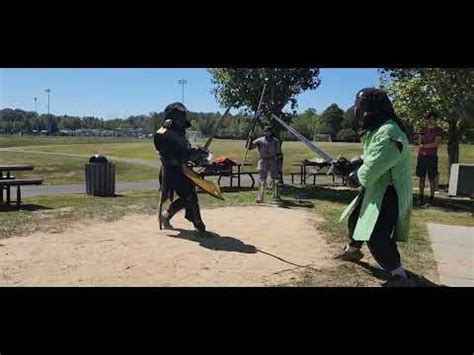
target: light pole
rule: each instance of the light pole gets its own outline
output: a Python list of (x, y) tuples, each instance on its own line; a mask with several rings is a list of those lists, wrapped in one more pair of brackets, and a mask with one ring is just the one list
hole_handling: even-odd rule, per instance
[(48, 95), (48, 135), (51, 135), (51, 125), (50, 108), (50, 94), (51, 90), (48, 88), (49, 89), (45, 89), (45, 91)]
[(184, 105), (184, 85), (187, 84), (187, 80), (183, 79), (179, 80), (178, 79), (178, 84), (182, 85), (182, 102)]
[(39, 127), (39, 120), (37, 108), (37, 97), (34, 97), (35, 107), (35, 112), (37, 116), (36, 118), (35, 116), (36, 122), (36, 133), (38, 133)]

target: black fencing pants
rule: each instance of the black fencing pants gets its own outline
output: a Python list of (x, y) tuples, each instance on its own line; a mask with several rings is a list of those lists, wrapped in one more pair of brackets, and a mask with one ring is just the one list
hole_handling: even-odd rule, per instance
[[(398, 217), (398, 199), (396, 191), (393, 186), (389, 186), (384, 195), (380, 213), (373, 231), (367, 244), (370, 251), (377, 263), (386, 271), (393, 271), (401, 265), (401, 260), (395, 240), (394, 231)], [(361, 201), (350, 216), (348, 224), (349, 230), (349, 245), (356, 248), (362, 248), (363, 241), (356, 241), (352, 239), (354, 231), (360, 211), (361, 205)]]
[(172, 202), (168, 209), (169, 217), (170, 218), (182, 209), (184, 208), (186, 209), (185, 218), (194, 224), (195, 227), (203, 232), (205, 230), (205, 226), (202, 220), (199, 207), (197, 195), (195, 189), (195, 187), (185, 176), (181, 175), (173, 182), (173, 188), (179, 198)]

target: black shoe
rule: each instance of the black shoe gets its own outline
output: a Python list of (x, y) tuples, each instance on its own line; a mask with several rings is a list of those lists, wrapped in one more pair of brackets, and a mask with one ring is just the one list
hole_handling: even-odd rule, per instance
[(382, 284), (383, 287), (416, 287), (416, 283), (414, 279), (411, 277), (407, 275), (409, 277), (405, 278), (399, 275), (394, 275), (396, 276), (392, 276), (389, 280)]
[(199, 237), (206, 238), (212, 238), (216, 236), (214, 233), (205, 230), (197, 229), (196, 230), (196, 231)]
[(345, 251), (338, 255), (334, 257), (334, 259), (351, 262), (354, 262), (359, 260), (363, 258), (364, 255), (363, 254), (360, 250), (361, 249), (357, 249), (354, 251)]
[(203, 235), (206, 233), (206, 228), (203, 222), (199, 221), (200, 222), (195, 222), (193, 223), (195, 228), (198, 233), (198, 234)]
[(172, 230), (174, 229), (170, 222), (170, 218), (166, 217), (162, 215), (162, 228), (165, 229)]

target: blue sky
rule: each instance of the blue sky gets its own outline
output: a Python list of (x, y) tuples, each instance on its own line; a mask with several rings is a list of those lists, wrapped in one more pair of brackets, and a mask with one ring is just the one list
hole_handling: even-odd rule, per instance
[[(150, 69), (143, 68), (137, 69), (46, 69), (0, 69), (0, 108), (18, 108), (30, 111), (35, 110), (34, 97), (38, 97), (38, 113), (47, 113), (47, 94), (43, 91), (47, 88), (51, 88), (51, 113), (82, 116), (91, 115), (107, 119), (114, 118), (124, 118), (130, 115), (146, 114), (152, 111), (162, 111), (167, 104), (174, 101), (181, 101), (182, 90), (177, 80), (186, 79), (184, 102), (190, 111), (207, 112), (222, 111), (210, 91), (212, 87), (209, 74), (206, 69)], [(362, 68), (353, 69), (349, 68), (327, 69), (322, 68), (321, 73), (322, 84), (315, 90), (303, 93), (298, 98), (300, 112), (311, 106), (321, 113), (331, 103), (336, 103), (344, 110), (353, 104), (355, 94), (360, 88), (379, 85), (379, 77), (376, 69)]]

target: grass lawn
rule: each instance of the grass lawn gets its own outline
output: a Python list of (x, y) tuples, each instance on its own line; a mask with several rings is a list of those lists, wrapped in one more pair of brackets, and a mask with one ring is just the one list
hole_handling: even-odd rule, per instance
[[(37, 173), (45, 178), (46, 183), (52, 184), (73, 183), (83, 183), (83, 165), (91, 155), (98, 151), (116, 161), (117, 165), (119, 182), (129, 182), (148, 181), (156, 179), (156, 169), (150, 169), (150, 165), (157, 164), (158, 159), (152, 141), (148, 139), (140, 139), (120, 140), (95, 138), (38, 138), (26, 139), (0, 139), (0, 147), (10, 147), (17, 146), (16, 153), (5, 151), (0, 151), (0, 163), (29, 163), (36, 161), (36, 171), (30, 174)], [(292, 165), (304, 160), (316, 157), (302, 142), (285, 142), (283, 145), (285, 174), (292, 172), (298, 172), (299, 168)], [(215, 156), (227, 156), (233, 160), (241, 162), (245, 153), (244, 141), (220, 140), (215, 139), (210, 147)], [(357, 143), (321, 142), (316, 144), (323, 150), (335, 158), (342, 155), (350, 158), (361, 153), (361, 144)], [(447, 184), (448, 180), (446, 145), (439, 148), (439, 156), (440, 184)], [(474, 145), (462, 145), (460, 149), (460, 163), (474, 163)], [(412, 146), (412, 173), (414, 177), (414, 187), (418, 184), (415, 172), (417, 153), (417, 148)], [(258, 156), (256, 150), (248, 153), (247, 162), (256, 166)], [(140, 172), (136, 170), (137, 165), (143, 165)], [(61, 155), (42, 154), (41, 153), (65, 154)], [(136, 164), (131, 164), (128, 160), (134, 160)], [(39, 165), (46, 165), (43, 169)]]
[[(30, 164), (34, 166), (34, 171), (17, 172), (17, 177), (26, 178), (43, 177), (45, 185), (68, 184), (83, 184), (85, 180), (84, 164), (88, 161), (88, 157), (80, 158), (82, 157), (37, 154), (13, 152), (0, 152), (0, 164)], [(138, 182), (156, 180), (158, 175), (158, 168), (125, 162), (121, 162), (116, 165), (117, 182)]]

